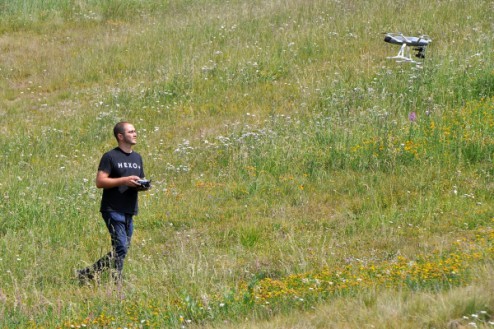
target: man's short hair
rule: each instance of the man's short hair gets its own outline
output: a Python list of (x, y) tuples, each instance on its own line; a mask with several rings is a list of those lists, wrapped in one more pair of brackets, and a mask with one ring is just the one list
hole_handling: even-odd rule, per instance
[(115, 137), (117, 140), (118, 142), (118, 134), (124, 134), (125, 132), (125, 125), (130, 123), (123, 121), (116, 124), (113, 129), (113, 133)]

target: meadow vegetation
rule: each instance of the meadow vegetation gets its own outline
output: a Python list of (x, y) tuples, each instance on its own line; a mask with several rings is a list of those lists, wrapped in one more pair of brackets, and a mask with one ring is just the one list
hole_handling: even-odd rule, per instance
[[(2, 0), (0, 4), (0, 137), (0, 328), (160, 328), (164, 327), (271, 328), (494, 328), (493, 266), (494, 246), (493, 158), (494, 154), (494, 1), (444, 1), (200, 0), (103, 0), (24, 1)], [(100, 155), (116, 144), (110, 130), (120, 119), (134, 123), (139, 132), (136, 150), (144, 157), (147, 175), (153, 182), (153, 189), (140, 195), (140, 210), (122, 287), (117, 287), (105, 276), (98, 285), (80, 286), (73, 273), (108, 251), (110, 241), (99, 213), (100, 192), (93, 184)], [(430, 36), (433, 40), (422, 66), (385, 59), (398, 51), (397, 47), (383, 42), (383, 31)]]

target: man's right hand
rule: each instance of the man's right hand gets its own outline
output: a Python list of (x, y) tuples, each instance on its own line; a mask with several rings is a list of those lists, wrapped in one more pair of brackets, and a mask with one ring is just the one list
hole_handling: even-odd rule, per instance
[(121, 177), (126, 180), (125, 181), (124, 185), (131, 187), (137, 187), (141, 185), (137, 181), (141, 179), (140, 178), (139, 176), (128, 176), (126, 177)]

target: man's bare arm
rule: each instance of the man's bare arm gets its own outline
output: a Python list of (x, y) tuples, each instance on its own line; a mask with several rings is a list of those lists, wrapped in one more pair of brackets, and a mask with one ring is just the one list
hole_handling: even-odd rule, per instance
[(98, 171), (96, 179), (96, 186), (99, 188), (104, 188), (106, 189), (121, 186), (123, 185), (131, 187), (137, 187), (141, 185), (137, 181), (141, 178), (138, 176), (129, 176), (117, 178), (111, 178), (107, 172), (102, 171)]

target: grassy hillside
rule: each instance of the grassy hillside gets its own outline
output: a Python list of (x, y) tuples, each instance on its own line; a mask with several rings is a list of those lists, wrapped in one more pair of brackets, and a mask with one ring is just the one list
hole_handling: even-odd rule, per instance
[[(98, 327), (117, 328), (205, 327), (286, 328), (459, 328), (463, 326), (494, 327), (493, 268), (494, 234), (493, 190), (494, 122), (493, 2), (489, 1), (309, 1), (305, 0), (213, 1), (197, 0), (13, 1), (0, 1), (0, 110), (2, 142), (0, 156), (0, 328), (43, 328)], [(146, 174), (153, 180), (154, 189), (140, 195), (140, 209), (122, 288), (104, 276), (99, 284), (80, 287), (73, 273), (108, 251), (110, 241), (98, 210), (101, 193), (93, 183), (101, 154), (115, 145), (111, 130), (120, 119), (133, 122), (139, 132), (136, 150), (144, 157)], [(395, 55), (399, 48), (383, 42), (383, 32), (401, 32), (412, 35), (427, 34), (433, 39), (422, 65), (395, 62), (386, 58)]]

